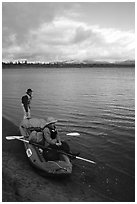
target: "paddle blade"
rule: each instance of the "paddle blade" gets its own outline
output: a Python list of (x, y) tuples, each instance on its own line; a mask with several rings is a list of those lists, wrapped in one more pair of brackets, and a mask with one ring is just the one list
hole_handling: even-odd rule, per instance
[(19, 139), (24, 138), (24, 136), (6, 136), (7, 141), (8, 140)]
[(80, 136), (80, 134), (76, 132), (72, 132), (74, 133), (68, 133), (65, 135), (70, 136)]
[(16, 139), (23, 142), (29, 143), (29, 141), (25, 139), (24, 140), (24, 136), (7, 136), (6, 139), (8, 140), (12, 140)]
[(97, 163), (91, 160), (86, 159), (81, 157), (76, 156), (77, 159), (81, 160), (94, 164), (95, 164)]

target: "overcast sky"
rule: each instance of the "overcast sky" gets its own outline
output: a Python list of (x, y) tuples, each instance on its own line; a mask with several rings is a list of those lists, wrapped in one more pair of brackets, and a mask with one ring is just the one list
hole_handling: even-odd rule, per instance
[(135, 3), (121, 2), (97, 3), (89, 2), (85, 3), (83, 2), (77, 3), (79, 2), (59, 2), (43, 2), (39, 3), (35, 2), (19, 2), (6, 2), (2, 4), (2, 47), (3, 61), (15, 60), (42, 61), (46, 62), (50, 61), (71, 60), (107, 60), (111, 61), (116, 60), (120, 60), (135, 59)]

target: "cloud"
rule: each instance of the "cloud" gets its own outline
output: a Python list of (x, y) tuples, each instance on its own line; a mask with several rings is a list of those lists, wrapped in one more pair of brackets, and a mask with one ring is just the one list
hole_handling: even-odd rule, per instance
[(92, 34), (91, 30), (89, 29), (86, 30), (81, 26), (77, 28), (75, 32), (75, 37), (74, 35), (73, 43), (79, 43), (84, 41), (88, 39), (88, 37), (89, 39)]
[(27, 2), (3, 2), (2, 5), (2, 21), (3, 27), (6, 29), (3, 29), (3, 37), (5, 37), (5, 34), (16, 32), (18, 41), (19, 43), (22, 38), (24, 38), (29, 31), (29, 30), (33, 29), (37, 29), (37, 27), (41, 24), (53, 22), (55, 17), (67, 15), (70, 11), (71, 14), (71, 9), (74, 5), (74, 4), (54, 2)]
[[(18, 39), (18, 33), (9, 32), (4, 39), (3, 55), (3, 59), (9, 58), (9, 56), (11, 60), (23, 59), (25, 58), (31, 61), (48, 61), (76, 59), (77, 60), (81, 59), (112, 60), (134, 58), (135, 42), (135, 36), (133, 31), (124, 31), (112, 28), (103, 28), (98, 25), (93, 26), (88, 23), (82, 22), (77, 21), (68, 17), (61, 16), (57, 15), (53, 15), (52, 17), (45, 21), (40, 21), (34, 26), (30, 26), (26, 33), (23, 33), (22, 41)], [(5, 33), (8, 33), (6, 29), (5, 27)]]

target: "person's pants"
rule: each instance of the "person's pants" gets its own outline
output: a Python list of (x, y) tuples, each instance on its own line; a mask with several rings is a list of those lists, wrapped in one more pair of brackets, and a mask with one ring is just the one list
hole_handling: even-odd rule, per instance
[(44, 157), (46, 161), (54, 161), (59, 160), (60, 157), (59, 156), (58, 150), (61, 151), (65, 151), (63, 152), (69, 153), (70, 151), (70, 150), (69, 146), (66, 142), (62, 141), (62, 145), (61, 146), (51, 145), (47, 146), (52, 149), (47, 150), (49, 149), (44, 149), (43, 154)]
[(28, 112), (27, 113), (24, 107), (25, 106), (22, 106), (24, 114), (24, 115), (23, 119), (27, 119), (31, 118), (30, 109), (31, 108), (28, 108)]
[(61, 150), (67, 153), (70, 153), (70, 148), (68, 144), (64, 141), (60, 141), (62, 142), (62, 145), (61, 146), (53, 145), (49, 145), (50, 148), (57, 150)]

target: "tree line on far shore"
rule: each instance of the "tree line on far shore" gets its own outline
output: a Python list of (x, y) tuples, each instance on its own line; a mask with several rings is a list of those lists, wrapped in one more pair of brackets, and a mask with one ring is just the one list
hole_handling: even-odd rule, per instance
[(79, 68), (90, 67), (135, 67), (135, 61), (132, 61), (129, 60), (125, 61), (111, 63), (107, 62), (90, 62), (84, 63), (86, 62), (81, 63), (77, 63), (69, 62), (71, 63), (60, 62), (44, 63), (38, 63), (40, 62), (32, 63), (28, 63), (27, 61), (23, 62), (2, 62), (2, 66), (3, 70), (5, 68), (63, 68), (67, 67), (68, 68), (75, 67)]

